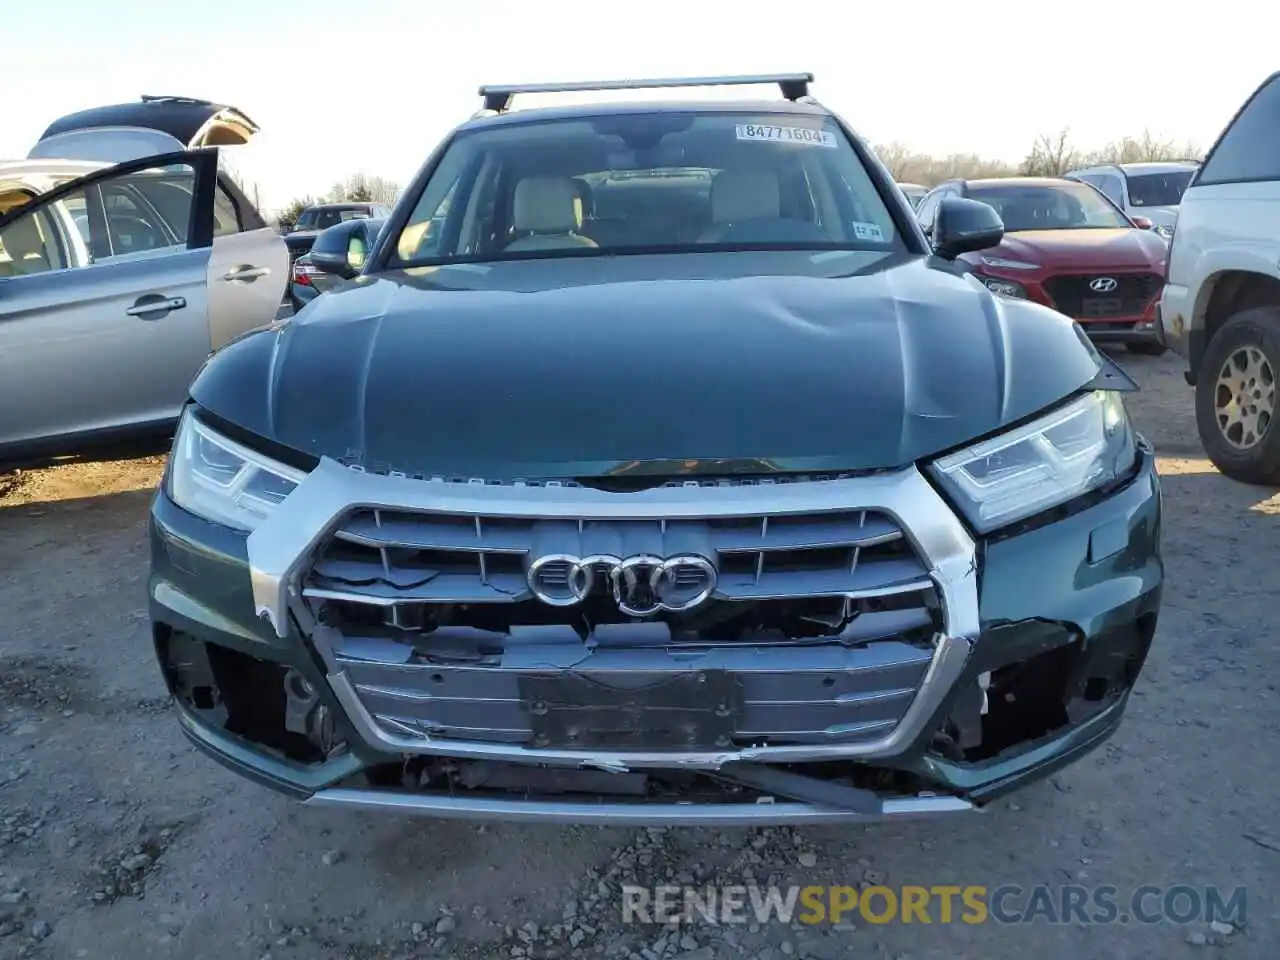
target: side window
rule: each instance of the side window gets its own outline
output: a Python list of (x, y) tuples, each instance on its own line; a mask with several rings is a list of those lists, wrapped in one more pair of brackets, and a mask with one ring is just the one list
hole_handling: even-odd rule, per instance
[(194, 173), (189, 166), (138, 171), (102, 181), (100, 186), (111, 256), (121, 257), (184, 247), (187, 241), (192, 211), (194, 183)]
[(229, 195), (221, 184), (217, 184), (214, 195), (214, 224), (213, 237), (218, 237), (238, 233), (243, 229), (239, 211), (234, 198)]
[(1198, 185), (1280, 179), (1280, 77), (1263, 86), (1243, 108), (1222, 135), (1207, 159), (1196, 181)]
[(65, 269), (75, 264), (75, 260), (71, 255), (71, 238), (68, 231), (76, 229), (69, 207), (76, 202), (83, 209), (85, 198), (83, 193), (76, 193), (57, 202), (30, 210), (0, 231), (0, 279), (30, 275)]
[(81, 268), (112, 261), (185, 248), (192, 215), (194, 172), (189, 165), (135, 171), (98, 180), (55, 200), (35, 200), (23, 214), (0, 231), (0, 278), (26, 275), (71, 268)]
[[(113, 255), (121, 256), (157, 250), (176, 245), (179, 241), (171, 229), (167, 229), (163, 220), (131, 185), (124, 183), (107, 183), (102, 185), (102, 196), (109, 239)], [(182, 237), (185, 242), (185, 223)]]
[(1100, 175), (1096, 185), (1106, 196), (1123, 209), (1125, 205), (1123, 185), (1118, 177), (1113, 175)]

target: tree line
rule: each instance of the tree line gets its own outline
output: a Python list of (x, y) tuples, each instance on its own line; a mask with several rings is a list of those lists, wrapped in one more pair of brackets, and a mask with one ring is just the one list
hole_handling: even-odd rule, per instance
[(935, 157), (915, 151), (900, 142), (873, 146), (874, 151), (896, 180), (931, 187), (949, 179), (973, 179), (1012, 176), (1059, 176), (1071, 170), (1096, 164), (1185, 160), (1203, 160), (1203, 150), (1198, 144), (1159, 138), (1148, 131), (1090, 150), (1082, 149), (1072, 141), (1069, 127), (1055, 133), (1039, 135), (1022, 160), (1016, 163), (988, 158), (975, 154), (954, 154), (944, 157)]

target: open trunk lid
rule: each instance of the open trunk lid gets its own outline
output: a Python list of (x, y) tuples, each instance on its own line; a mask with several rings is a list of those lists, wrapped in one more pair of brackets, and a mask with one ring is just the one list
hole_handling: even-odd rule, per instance
[(93, 108), (64, 116), (50, 124), (28, 155), (29, 159), (46, 158), (88, 160), (114, 164), (145, 157), (209, 146), (232, 146), (246, 144), (260, 128), (237, 108), (192, 98), (171, 96), (143, 96), (139, 101)]

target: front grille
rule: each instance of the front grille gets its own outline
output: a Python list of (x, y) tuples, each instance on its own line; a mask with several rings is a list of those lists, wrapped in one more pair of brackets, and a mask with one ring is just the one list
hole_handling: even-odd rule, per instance
[[(1085, 321), (1109, 321), (1124, 317), (1140, 317), (1162, 289), (1163, 279), (1155, 273), (1129, 274), (1100, 272), (1095, 273), (1055, 276), (1044, 281), (1043, 286), (1059, 311), (1074, 319)], [(1091, 290), (1090, 283), (1097, 279), (1107, 277), (1116, 280), (1119, 286), (1113, 291), (1102, 293)]]
[[(347, 514), (318, 549), (300, 587), (317, 618), (336, 628), (335, 664), (346, 671), (364, 708), (386, 733), (537, 746), (579, 747), (602, 735), (617, 748), (690, 749), (735, 745), (843, 742), (882, 736), (897, 725), (923, 680), (942, 617), (930, 572), (899, 525), (886, 513), (862, 510), (667, 518), (531, 518), (359, 508)], [(711, 559), (718, 579), (708, 601), (688, 611), (639, 619), (622, 615), (602, 578), (582, 601), (557, 606), (537, 600), (529, 584), (530, 564), (543, 557), (692, 556)], [(535, 581), (545, 596), (562, 587), (569, 569), (554, 562), (540, 566)], [(676, 589), (696, 594), (708, 585), (693, 568)]]
[(315, 599), (339, 599), (383, 606), (413, 603), (512, 603), (532, 597), (526, 578), (530, 560), (549, 555), (612, 556), (698, 554), (718, 561), (717, 599), (735, 601), (857, 595), (871, 596), (923, 590), (930, 586), (928, 571), (909, 546), (900, 528), (889, 517), (869, 511), (686, 519), (630, 520), (537, 520), (366, 510), (349, 514), (316, 557), (303, 595)]

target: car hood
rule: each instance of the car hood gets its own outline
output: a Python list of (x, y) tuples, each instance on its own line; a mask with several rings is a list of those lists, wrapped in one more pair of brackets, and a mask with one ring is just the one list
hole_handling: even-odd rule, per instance
[(1135, 216), (1147, 217), (1155, 226), (1171, 226), (1176, 222), (1178, 210), (1177, 205), (1167, 205), (1165, 206), (1140, 206), (1132, 208), (1131, 213)]
[(1150, 231), (1136, 228), (1076, 229), (1007, 232), (995, 251), (982, 251), (983, 255), (1019, 260), (1057, 269), (1107, 269), (1157, 267), (1166, 255), (1166, 242)]
[(495, 480), (623, 474), (742, 473), (893, 468), (962, 444), (1043, 409), (1095, 380), (1105, 363), (1070, 320), (1042, 306), (996, 298), (974, 279), (938, 259), (858, 253), (732, 254), (534, 260), (416, 270), (360, 278), (312, 302), (293, 319), (240, 339), (213, 356), (190, 388), (195, 402), (221, 420), (305, 455), (327, 456), (370, 471)]

